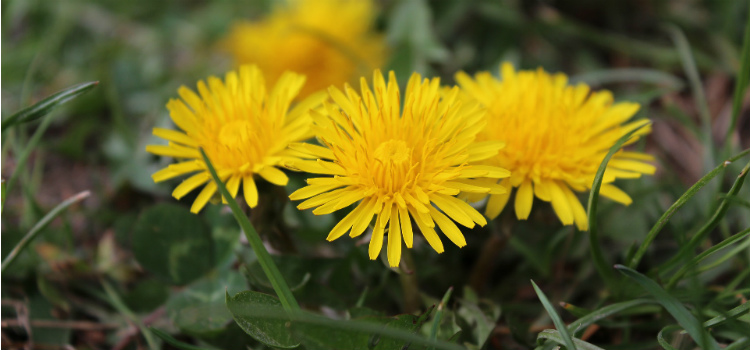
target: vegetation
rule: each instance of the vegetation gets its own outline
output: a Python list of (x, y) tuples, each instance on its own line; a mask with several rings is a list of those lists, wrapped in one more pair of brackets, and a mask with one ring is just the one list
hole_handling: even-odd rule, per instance
[[(636, 130), (620, 138), (603, 161), (589, 193), (579, 196), (588, 213), (589, 231), (561, 225), (550, 203), (536, 201), (528, 220), (518, 220), (510, 207), (483, 227), (463, 230), (466, 247), (447, 245), (440, 255), (423, 240), (415, 238), (414, 249), (404, 250), (401, 268), (390, 268), (385, 252), (372, 262), (365, 240), (325, 240), (330, 230), (349, 210), (319, 216), (297, 209), (287, 196), (302, 187), (308, 174), (286, 171), (290, 183), (283, 188), (258, 180), (259, 205), (251, 210), (241, 199), (223, 204), (217, 195), (198, 215), (189, 212), (199, 190), (178, 201), (169, 195), (179, 181), (154, 182), (150, 176), (172, 161), (146, 152), (146, 145), (159, 144), (152, 128), (174, 128), (165, 105), (181, 85), (193, 88), (198, 80), (234, 69), (234, 64), (220, 44), (234, 21), (264, 17), (277, 1), (7, 0), (2, 5), (2, 347), (10, 349), (458, 349), (750, 349), (750, 189), (744, 184), (750, 168), (750, 10), (749, 1), (597, 1), (376, 0), (376, 28), (385, 37), (391, 56), (382, 70), (393, 70), (403, 85), (413, 71), (453, 86), (456, 72), (497, 71), (503, 61), (521, 68), (567, 73), (571, 82), (613, 91), (616, 100), (641, 103), (637, 118), (651, 119), (651, 133), (629, 144)], [(599, 196), (605, 165), (622, 146), (655, 156), (656, 175), (616, 183), (634, 199), (628, 207)]]

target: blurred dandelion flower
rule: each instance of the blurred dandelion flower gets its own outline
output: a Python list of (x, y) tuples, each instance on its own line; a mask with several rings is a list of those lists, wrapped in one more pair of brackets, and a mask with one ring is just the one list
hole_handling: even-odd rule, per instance
[[(565, 74), (550, 74), (542, 70), (516, 72), (510, 63), (501, 64), (502, 80), (496, 79), (487, 72), (477, 74), (473, 79), (461, 71), (455, 78), (469, 98), (487, 107), (487, 126), (479, 136), (479, 140), (499, 140), (507, 143), (498, 155), (482, 163), (506, 168), (512, 170), (512, 176), (502, 181), (500, 185), (516, 187), (515, 212), (518, 219), (528, 219), (531, 210), (534, 196), (551, 204), (556, 214), (564, 225), (576, 224), (580, 230), (588, 230), (586, 211), (574, 192), (590, 189), (599, 166), (609, 149), (621, 137), (632, 130), (650, 122), (646, 119), (628, 122), (639, 109), (639, 104), (627, 102), (614, 103), (612, 94), (608, 91), (591, 92), (586, 84), (569, 86)], [(625, 205), (631, 204), (631, 197), (611, 183), (618, 178), (631, 179), (655, 172), (655, 167), (647, 162), (654, 160), (650, 155), (634, 152), (618, 151), (608, 164), (600, 194)], [(511, 192), (503, 194), (490, 195), (485, 214), (491, 218), (497, 217), (507, 203)], [(639, 137), (650, 132), (650, 126), (645, 126), (636, 133), (629, 143), (635, 142)]]
[(241, 64), (246, 63), (257, 64), (266, 74), (269, 81), (274, 81), (287, 69), (307, 76), (307, 84), (302, 90), (299, 96), (303, 97), (333, 85), (340, 87), (346, 82), (350, 82), (363, 74), (381, 66), (385, 58), (386, 47), (383, 37), (372, 32), (375, 15), (374, 4), (369, 0), (289, 0), (287, 6), (278, 6), (267, 17), (255, 22), (247, 21), (234, 24), (221, 45)]
[(485, 218), (467, 203), (454, 197), (460, 192), (503, 194), (507, 190), (498, 184), (481, 184), (474, 178), (483, 177), (498, 179), (510, 176), (507, 170), (493, 166), (467, 164), (495, 156), (504, 143), (496, 141), (474, 142), (478, 132), (484, 128), (483, 114), (480, 108), (465, 108), (458, 100), (459, 89), (455, 88), (441, 100), (439, 79), (422, 80), (419, 74), (413, 74), (408, 83), (403, 107), (395, 75), (390, 71), (388, 84), (377, 69), (373, 75), (373, 94), (363, 77), (360, 82), (361, 96), (346, 84), (344, 92), (332, 86), (328, 91), (336, 105), (326, 103), (323, 113), (313, 112), (314, 130), (319, 140), (325, 147), (301, 143), (289, 145), (293, 149), (305, 153), (313, 160), (298, 161), (287, 164), (291, 169), (334, 176), (307, 179), (308, 185), (290, 194), (292, 200), (308, 199), (297, 206), (301, 210), (317, 207), (312, 213), (319, 215), (331, 213), (359, 202), (329, 233), (328, 240), (332, 241), (349, 232), (351, 237), (357, 237), (365, 231), (373, 217), (377, 214), (369, 246), (369, 255), (372, 260), (379, 256), (388, 225), (387, 251), (390, 266), (399, 266), (403, 239), (407, 249), (413, 246), (412, 218), (431, 247), (440, 254), (444, 251), (443, 245), (435, 230), (436, 224), (453, 243), (460, 247), (466, 244), (464, 237), (453, 221), (470, 228), (486, 224)]
[(327, 96), (324, 92), (312, 95), (289, 110), (292, 100), (297, 96), (305, 81), (303, 76), (289, 72), (282, 75), (271, 91), (267, 91), (262, 73), (257, 67), (248, 65), (227, 73), (224, 81), (214, 76), (208, 78), (208, 85), (203, 80), (197, 83), (199, 95), (183, 85), (178, 91), (181, 99), (171, 99), (167, 105), (172, 120), (182, 131), (154, 128), (153, 134), (169, 141), (169, 145), (150, 145), (145, 149), (152, 154), (177, 158), (184, 161), (169, 166), (151, 175), (156, 183), (189, 173), (195, 173), (175, 188), (172, 195), (178, 199), (200, 186), (206, 184), (191, 207), (191, 211), (195, 213), (201, 210), (217, 190), (217, 184), (212, 180), (198, 148), (203, 148), (234, 198), (242, 182), (245, 201), (251, 207), (257, 206), (258, 196), (254, 175), (258, 175), (270, 183), (281, 186), (286, 185), (289, 178), (277, 167), (283, 162), (297, 159), (294, 151), (287, 149), (288, 143), (301, 141), (312, 137), (310, 109), (319, 106)]

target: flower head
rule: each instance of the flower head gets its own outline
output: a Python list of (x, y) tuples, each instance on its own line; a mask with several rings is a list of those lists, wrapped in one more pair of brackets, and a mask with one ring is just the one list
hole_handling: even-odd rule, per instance
[(369, 246), (370, 259), (375, 259), (381, 251), (387, 226), (387, 252), (390, 266), (399, 266), (403, 240), (408, 249), (413, 245), (412, 218), (427, 241), (440, 254), (444, 246), (435, 231), (436, 224), (451, 241), (461, 248), (466, 244), (462, 233), (453, 221), (470, 228), (477, 224), (486, 225), (486, 220), (472, 206), (454, 196), (461, 192), (501, 194), (506, 189), (496, 184), (483, 184), (473, 179), (480, 177), (501, 178), (509, 176), (508, 170), (492, 166), (467, 164), (494, 156), (503, 145), (499, 141), (474, 142), (477, 134), (484, 126), (481, 109), (462, 107), (456, 87), (441, 100), (439, 79), (423, 80), (416, 72), (408, 82), (403, 107), (395, 75), (391, 72), (387, 84), (379, 70), (374, 72), (372, 91), (363, 77), (360, 84), (361, 96), (347, 85), (344, 92), (332, 86), (328, 91), (336, 105), (326, 104), (324, 113), (312, 113), (315, 124), (313, 128), (322, 146), (295, 143), (291, 148), (308, 154), (311, 160), (289, 163), (290, 168), (307, 172), (334, 176), (307, 179), (308, 185), (291, 194), (291, 200), (307, 199), (297, 207), (302, 210), (317, 207), (312, 213), (320, 215), (331, 213), (357, 203), (356, 207), (331, 230), (327, 240), (332, 241), (349, 232), (351, 237), (357, 237), (365, 231), (373, 217), (377, 215)]
[(223, 44), (224, 48), (232, 54), (238, 63), (254, 63), (263, 69), (270, 81), (274, 81), (287, 69), (307, 76), (307, 83), (300, 95), (305, 96), (333, 85), (340, 86), (382, 65), (385, 55), (385, 42), (383, 37), (372, 32), (375, 12), (372, 1), (368, 0), (290, 0), (286, 6), (278, 6), (267, 17), (255, 22), (246, 21), (234, 24)]
[[(585, 210), (574, 192), (590, 189), (601, 161), (617, 140), (625, 134), (650, 122), (646, 120), (629, 121), (639, 108), (639, 104), (628, 102), (614, 103), (612, 94), (608, 91), (591, 92), (586, 84), (568, 85), (566, 76), (562, 74), (551, 75), (543, 70), (516, 72), (508, 62), (501, 66), (502, 80), (498, 80), (486, 72), (477, 74), (473, 79), (465, 73), (457, 74), (456, 79), (470, 99), (476, 101), (487, 108), (487, 126), (478, 137), (482, 140), (501, 140), (507, 144), (495, 157), (482, 162), (510, 169), (513, 176), (502, 181), (501, 185), (516, 187), (515, 210), (518, 219), (527, 219), (531, 211), (534, 196), (550, 203), (564, 225), (576, 224), (579, 229), (587, 230), (588, 222)], [(644, 174), (653, 174), (656, 168), (647, 162), (653, 160), (651, 156), (642, 153), (619, 151), (607, 165), (600, 194), (625, 205), (631, 203), (631, 197), (611, 183), (618, 178), (637, 178)], [(491, 195), (487, 205), (486, 216), (494, 218), (501, 212), (510, 197), (509, 193)], [(641, 136), (650, 132), (650, 126), (645, 126), (636, 132), (630, 143), (634, 142)]]
[(294, 152), (287, 148), (289, 143), (301, 141), (312, 137), (309, 110), (320, 105), (326, 95), (321, 93), (309, 97), (289, 110), (292, 100), (297, 96), (305, 81), (304, 77), (290, 72), (283, 74), (273, 88), (268, 92), (261, 72), (256, 66), (243, 66), (238, 70), (227, 73), (224, 81), (214, 76), (208, 78), (208, 85), (203, 81), (198, 82), (198, 94), (183, 85), (178, 91), (181, 99), (171, 99), (167, 105), (171, 119), (182, 131), (154, 128), (153, 134), (169, 141), (168, 145), (148, 145), (146, 150), (154, 154), (183, 159), (151, 175), (156, 183), (185, 174), (195, 173), (174, 189), (173, 196), (178, 199), (200, 186), (207, 183), (191, 207), (192, 212), (200, 211), (217, 190), (217, 184), (212, 180), (198, 148), (204, 150), (231, 194), (235, 197), (242, 183), (245, 200), (250, 207), (255, 207), (258, 201), (255, 174), (269, 182), (281, 186), (286, 185), (289, 178), (277, 167), (283, 162), (297, 159)]

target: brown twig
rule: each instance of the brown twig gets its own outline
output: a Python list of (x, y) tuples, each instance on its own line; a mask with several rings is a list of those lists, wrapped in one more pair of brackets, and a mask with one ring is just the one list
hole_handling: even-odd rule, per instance
[[(29, 320), (30, 327), (56, 328), (83, 330), (97, 330), (116, 329), (119, 325), (112, 323), (101, 323), (86, 321), (76, 321), (54, 320)], [(23, 327), (25, 326), (24, 322), (17, 320), (2, 320), (1, 325), (2, 328), (13, 327)]]

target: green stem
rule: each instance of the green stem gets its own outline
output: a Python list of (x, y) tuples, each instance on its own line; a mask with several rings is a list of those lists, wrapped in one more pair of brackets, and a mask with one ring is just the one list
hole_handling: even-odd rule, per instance
[(404, 311), (407, 313), (413, 313), (419, 310), (420, 306), (420, 294), (419, 290), (415, 264), (411, 249), (407, 248), (402, 250), (403, 260), (399, 277), (401, 284), (404, 297)]
[(750, 149), (746, 149), (737, 155), (731, 158), (719, 165), (707, 174), (686, 191), (662, 216), (652, 228), (645, 238), (644, 242), (640, 245), (627, 266), (632, 269), (636, 268), (649, 246), (676, 211), (677, 211), (704, 186), (720, 173), (721, 173), (728, 164), (741, 158), (750, 153)]
[[(501, 252), (508, 241), (511, 234), (512, 226), (511, 220), (501, 219), (500, 222), (501, 227), (498, 229), (496, 222), (490, 223), (490, 236), (484, 243), (478, 258), (471, 272), (469, 279), (469, 284), (473, 290), (480, 294), (486, 288), (488, 277), (492, 272), (493, 266), (497, 260), (498, 252)], [(503, 216), (505, 219), (507, 216)]]
[(249, 220), (243, 213), (236, 201), (228, 191), (218, 175), (210, 160), (202, 148), (200, 151), (203, 159), (207, 166), (209, 171), (221, 194), (226, 200), (236, 220), (242, 229), (262, 268), (277, 294), (284, 309), (288, 312), (297, 312), (301, 309), (290, 289), (270, 255), (266, 249), (259, 235)]

